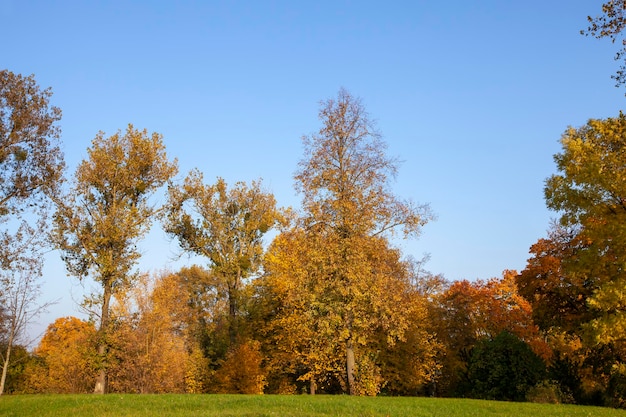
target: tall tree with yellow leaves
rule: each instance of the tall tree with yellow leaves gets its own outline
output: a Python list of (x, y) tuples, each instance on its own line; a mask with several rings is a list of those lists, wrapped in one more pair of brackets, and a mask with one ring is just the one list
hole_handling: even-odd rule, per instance
[(102, 287), (102, 293), (98, 299), (100, 306), (98, 352), (101, 360), (100, 369), (94, 392), (105, 393), (107, 386), (107, 366), (106, 359), (108, 347), (109, 311), (112, 296), (132, 283), (134, 276), (132, 269), (140, 255), (136, 245), (139, 239), (146, 234), (158, 210), (150, 199), (154, 192), (164, 185), (177, 171), (177, 163), (168, 161), (161, 135), (154, 133), (149, 136), (146, 130), (140, 131), (129, 125), (124, 133), (119, 132), (109, 137), (100, 132), (92, 142), (92, 147), (88, 149), (89, 158), (81, 163), (77, 169), (72, 189), (64, 199), (60, 201), (55, 217), (53, 238), (70, 273), (80, 278), (91, 275)]
[(565, 272), (571, 277), (584, 281), (593, 292), (587, 299), (588, 304), (598, 317), (590, 327), (599, 343), (621, 342), (626, 336), (626, 315), (623, 310), (626, 300), (623, 290), (626, 280), (626, 171), (624, 160), (626, 152), (626, 116), (620, 112), (618, 117), (601, 120), (593, 119), (579, 129), (569, 128), (563, 135), (561, 141), (564, 150), (555, 156), (558, 172), (546, 181), (545, 194), (548, 207), (560, 213), (560, 221), (563, 226), (579, 228), (579, 238), (586, 243), (576, 254), (575, 262), (571, 259), (565, 266)]
[(304, 214), (297, 233), (302, 234), (305, 264), (304, 281), (296, 291), (305, 291), (304, 314), (312, 318), (318, 331), (311, 343), (323, 343), (314, 349), (322, 362), (341, 364), (344, 388), (349, 394), (372, 393), (371, 389), (359, 384), (358, 363), (364, 363), (369, 354), (368, 347), (373, 333), (382, 328), (390, 342), (402, 337), (407, 325), (402, 306), (397, 303), (394, 297), (401, 297), (408, 279), (397, 271), (402, 268), (397, 252), (389, 247), (387, 237), (400, 228), (406, 237), (418, 235), (422, 227), (432, 217), (427, 206), (417, 206), (408, 201), (399, 200), (390, 190), (390, 181), (397, 173), (397, 161), (385, 155), (386, 146), (360, 100), (341, 88), (336, 99), (330, 99), (322, 104), (319, 114), (322, 126), (318, 133), (303, 138), (305, 155), (295, 176), (297, 190), (303, 195)]
[[(561, 137), (562, 151), (554, 156), (558, 172), (546, 180), (545, 193), (547, 206), (559, 213), (561, 226), (576, 228), (578, 241), (583, 243), (562, 262), (562, 274), (581, 288), (580, 297), (586, 299), (588, 310), (580, 317), (588, 321), (583, 326), (586, 332), (588, 346), (597, 351), (601, 348), (612, 351), (613, 361), (610, 372), (617, 382), (626, 377), (626, 313), (626, 294), (624, 290), (626, 283), (626, 117), (621, 111), (618, 116), (605, 119), (592, 119), (579, 128), (569, 127)], [(625, 401), (626, 392), (621, 392), (619, 401)]]

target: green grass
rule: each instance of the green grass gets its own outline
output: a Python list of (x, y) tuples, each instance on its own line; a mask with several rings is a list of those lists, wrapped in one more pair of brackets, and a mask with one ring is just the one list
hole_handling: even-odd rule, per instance
[(279, 417), (302, 416), (352, 416), (367, 417), (382, 416), (443, 417), (469, 416), (486, 417), (581, 417), (626, 416), (626, 411), (606, 408), (566, 405), (550, 405), (526, 403), (514, 403), (459, 399), (415, 398), (403, 397), (379, 397), (371, 398), (340, 396), (281, 396), (265, 395), (259, 396), (227, 395), (131, 395), (110, 394), (105, 396), (85, 395), (24, 395), (0, 397), (0, 417), (86, 417), (125, 416), (129, 417), (148, 416), (152, 417), (215, 416), (274, 416)]

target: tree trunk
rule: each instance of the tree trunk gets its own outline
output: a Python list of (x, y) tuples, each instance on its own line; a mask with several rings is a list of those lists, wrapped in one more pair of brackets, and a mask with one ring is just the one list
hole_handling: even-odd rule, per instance
[(229, 329), (228, 327), (230, 347), (232, 348), (235, 346), (237, 338), (237, 306), (235, 296), (235, 291), (231, 289), (229, 292), (229, 318), (228, 323)]
[(231, 284), (229, 284), (228, 291), (229, 315), (229, 337), (230, 347), (233, 348), (236, 344), (238, 336), (238, 298), (239, 296), (238, 291), (241, 273), (238, 271), (235, 281)]
[(105, 366), (104, 359), (103, 359), (106, 354), (106, 346), (101, 342), (98, 347), (98, 356), (101, 358), (100, 369), (99, 369), (94, 390), (94, 394), (105, 394), (107, 387), (107, 374)]
[(107, 375), (107, 366), (108, 366), (106, 358), (108, 349), (108, 344), (109, 308), (112, 289), (107, 280), (103, 285), (104, 288), (100, 327), (98, 334), (98, 355), (100, 362), (100, 367), (96, 381), (94, 392), (96, 394), (106, 394), (108, 386)]
[(346, 371), (347, 375), (348, 391), (349, 395), (356, 395), (355, 378), (354, 379), (355, 358), (354, 349), (353, 347), (352, 338), (349, 338), (346, 343)]
[(2, 371), (2, 375), (0, 381), (0, 396), (4, 393), (6, 378), (10, 361), (11, 352), (12, 348), (13, 338), (14, 337), (13, 330), (11, 330), (7, 346), (6, 354), (4, 360)]
[(316, 386), (315, 379), (312, 377), (310, 381), (310, 395), (315, 395), (316, 393)]

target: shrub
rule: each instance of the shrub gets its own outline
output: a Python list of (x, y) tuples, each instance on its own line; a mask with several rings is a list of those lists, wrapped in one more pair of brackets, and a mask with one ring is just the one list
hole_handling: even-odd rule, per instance
[(572, 395), (563, 391), (558, 382), (554, 381), (544, 380), (528, 390), (526, 396), (526, 400), (530, 402), (539, 403), (559, 404), (564, 403), (575, 403)]
[(262, 394), (266, 384), (266, 376), (261, 366), (262, 358), (259, 342), (252, 340), (241, 343), (228, 352), (225, 360), (220, 368), (215, 372), (215, 392), (220, 393)]

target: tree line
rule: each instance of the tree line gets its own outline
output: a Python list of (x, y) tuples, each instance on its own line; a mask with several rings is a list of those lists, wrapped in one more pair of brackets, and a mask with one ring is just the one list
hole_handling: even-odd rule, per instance
[[(222, 178), (207, 184), (200, 169), (193, 169), (180, 184), (172, 180), (178, 171), (177, 161), (168, 158), (161, 135), (130, 126), (110, 136), (99, 132), (72, 177), (67, 179), (59, 144), (61, 111), (50, 104), (51, 89), (40, 90), (34, 77), (0, 71), (0, 236), (0, 344), (3, 364), (0, 392), (267, 393), (346, 393), (352, 395), (430, 395), (623, 406), (626, 396), (626, 316), (624, 312), (626, 237), (626, 115), (588, 121), (584, 126), (567, 128), (561, 139), (562, 151), (554, 156), (557, 172), (545, 182), (545, 202), (558, 216), (544, 237), (531, 246), (527, 267), (485, 280), (451, 282), (425, 270), (424, 261), (407, 257), (393, 244), (396, 238), (414, 238), (434, 216), (429, 207), (394, 195), (390, 181), (398, 172), (398, 161), (387, 155), (385, 142), (360, 100), (343, 89), (320, 105), (318, 133), (303, 138), (303, 156), (294, 177), (302, 201), (301, 208), (281, 208), (260, 180), (229, 185)], [(27, 322), (47, 307), (38, 303), (42, 249), (58, 248), (69, 274), (80, 279), (91, 277), (101, 290), (84, 298), (90, 318), (61, 317), (51, 324), (36, 348), (28, 352), (22, 339)], [(205, 264), (148, 274), (137, 271), (138, 243), (156, 220), (186, 253), (199, 255)], [(154, 205), (152, 195), (165, 187), (168, 197), (162, 206)]]
[[(17, 107), (6, 104), (5, 137), (14, 141), (6, 151), (5, 184), (27, 202), (21, 205), (8, 192), (3, 207), (6, 222), (3, 273), (3, 379), (7, 392), (131, 392), (348, 393), (352, 395), (431, 395), (523, 400), (618, 404), (623, 395), (619, 301), (623, 243), (623, 211), (625, 116), (591, 121), (584, 127), (568, 129), (562, 137), (563, 152), (555, 156), (559, 173), (546, 181), (546, 202), (563, 216), (532, 248), (528, 266), (520, 273), (509, 271), (489, 280), (450, 282), (426, 271), (422, 262), (405, 257), (393, 244), (394, 236), (414, 237), (433, 216), (428, 206), (395, 197), (388, 181), (397, 173), (397, 160), (387, 157), (383, 140), (359, 99), (342, 89), (336, 97), (321, 103), (319, 132), (303, 139), (304, 154), (294, 178), (303, 199), (301, 210), (280, 207), (259, 180), (230, 186), (221, 178), (207, 185), (200, 170), (192, 170), (179, 185), (172, 181), (178, 162), (167, 158), (161, 136), (131, 126), (108, 137), (99, 132), (68, 185), (63, 183), (63, 162), (52, 141), (58, 137), (58, 129), (34, 129), (36, 120), (18, 119)], [(70, 274), (79, 278), (92, 277), (102, 290), (85, 298), (83, 305), (93, 313), (87, 320), (64, 316), (52, 323), (32, 353), (15, 343), (27, 318), (21, 311), (36, 313), (39, 250), (45, 246), (42, 234), (59, 250)], [(155, 220), (159, 220), (165, 231), (179, 242), (182, 250), (201, 256), (206, 264), (152, 274), (136, 272), (137, 244)], [(36, 115), (61, 115), (47, 104), (49, 90), (39, 91), (32, 78), (4, 72), (5, 77), (32, 85), (30, 90), (45, 99), (38, 101), (26, 96)], [(39, 132), (39, 152), (48, 156), (35, 162), (55, 174), (28, 177), (20, 171), (31, 158), (26, 144)], [(150, 196), (162, 187), (167, 187), (167, 202), (155, 207)], [(263, 237), (272, 229), (276, 234), (266, 248)], [(49, 180), (43, 185), (26, 183), (30, 181)], [(30, 123), (24, 134), (16, 128)], [(24, 93), (28, 88), (8, 86)]]

